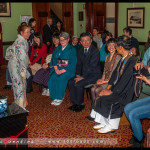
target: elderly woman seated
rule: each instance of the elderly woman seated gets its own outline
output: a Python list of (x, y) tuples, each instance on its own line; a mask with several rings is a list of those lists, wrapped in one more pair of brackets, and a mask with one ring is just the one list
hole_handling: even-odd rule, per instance
[(104, 133), (113, 132), (117, 129), (119, 125), (120, 119), (123, 113), (125, 105), (136, 99), (135, 98), (134, 89), (135, 77), (133, 74), (134, 70), (134, 66), (136, 62), (136, 59), (134, 55), (131, 50), (131, 39), (126, 36), (122, 36), (117, 39), (117, 41), (116, 48), (118, 53), (122, 55), (122, 59), (119, 62), (110, 79), (106, 88), (100, 92), (98, 96), (95, 100), (93, 104), (92, 109), (90, 116), (94, 119), (94, 121), (98, 123), (98, 125), (95, 125), (93, 128), (98, 130), (99, 133)]
[(55, 49), (52, 55), (51, 64), (50, 62), (50, 67), (52, 67), (50, 71), (50, 78), (47, 85), (48, 85), (49, 90), (51, 99), (54, 99), (51, 104), (57, 106), (55, 105), (59, 105), (62, 103), (65, 92), (67, 86), (68, 80), (75, 76), (76, 66), (77, 60), (76, 53), (76, 49), (69, 44), (68, 45), (69, 39), (69, 34), (65, 32), (62, 32), (59, 37), (60, 37), (60, 43), (61, 45), (56, 48)]
[(83, 46), (78, 43), (78, 38), (75, 34), (72, 38), (72, 42), (69, 42), (69, 44), (76, 48), (76, 51), (79, 51), (77, 50)]

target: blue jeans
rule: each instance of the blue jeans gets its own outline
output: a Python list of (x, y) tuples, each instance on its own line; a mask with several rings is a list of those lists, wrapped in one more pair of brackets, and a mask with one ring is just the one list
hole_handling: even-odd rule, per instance
[(12, 82), (8, 68), (6, 70), (6, 81), (10, 82), (11, 84)]
[(142, 126), (140, 120), (140, 119), (149, 118), (150, 116), (150, 97), (148, 97), (138, 100), (135, 101), (126, 105), (124, 109), (126, 116), (128, 119), (131, 125), (133, 131), (133, 135), (140, 141), (142, 140), (143, 136)]

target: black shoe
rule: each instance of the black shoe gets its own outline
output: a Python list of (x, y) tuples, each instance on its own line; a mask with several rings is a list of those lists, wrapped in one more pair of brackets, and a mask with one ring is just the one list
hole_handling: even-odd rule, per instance
[(78, 104), (74, 104), (66, 109), (70, 110), (74, 110), (77, 105)]
[(90, 121), (95, 121), (93, 120), (95, 119), (90, 116), (88, 116), (84, 117)]
[(85, 105), (77, 105), (73, 110), (74, 112), (78, 112), (82, 111), (85, 107)]
[[(132, 134), (132, 137), (129, 141), (130, 144), (134, 144), (135, 138)], [(146, 133), (143, 132), (143, 137), (145, 138), (146, 137)]]
[(2, 89), (10, 90), (12, 86), (10, 85), (4, 85), (6, 86)]
[(133, 148), (143, 148), (144, 146), (144, 139), (145, 137), (143, 135), (143, 139), (141, 141), (137, 140), (133, 135), (133, 144), (130, 146), (128, 147)]

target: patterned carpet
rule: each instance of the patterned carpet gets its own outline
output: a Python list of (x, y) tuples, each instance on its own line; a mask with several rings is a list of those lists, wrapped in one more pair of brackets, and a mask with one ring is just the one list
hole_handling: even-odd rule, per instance
[[(28, 122), (28, 138), (34, 142), (29, 143), (29, 147), (106, 147), (110, 148), (119, 147), (125, 147), (129, 146), (129, 140), (132, 136), (132, 132), (130, 128), (130, 125), (124, 114), (122, 117), (119, 128), (115, 133), (104, 134), (100, 134), (92, 128), (97, 123), (89, 121), (84, 118), (90, 114), (90, 110), (91, 100), (86, 98), (86, 94), (84, 99), (85, 105), (85, 109), (81, 112), (76, 113), (66, 109), (71, 105), (69, 98), (69, 91), (67, 87), (66, 91), (66, 95), (63, 103), (59, 106), (55, 106), (51, 105), (51, 99), (46, 96), (42, 96), (39, 90), (39, 86), (34, 83), (33, 86), (34, 91), (26, 96), (29, 104), (26, 108), (30, 111), (27, 118)], [(6, 67), (1, 67), (0, 74), (0, 95), (7, 96), (8, 98), (8, 103), (13, 101), (13, 90), (5, 90), (2, 88), (6, 85), (5, 77), (5, 73)], [(145, 133), (146, 133), (150, 125), (150, 120), (145, 118), (142, 122), (142, 126)], [(146, 146), (146, 138), (145, 140), (145, 148)]]

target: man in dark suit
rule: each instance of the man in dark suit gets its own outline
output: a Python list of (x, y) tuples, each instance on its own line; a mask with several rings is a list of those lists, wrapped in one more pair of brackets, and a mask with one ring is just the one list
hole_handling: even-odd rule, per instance
[(47, 20), (47, 24), (43, 27), (43, 40), (44, 42), (47, 46), (47, 53), (49, 53), (49, 50), (52, 45), (52, 36), (54, 31), (53, 30), (53, 25), (52, 27), (53, 22), (52, 18), (48, 18)]
[(138, 40), (134, 37), (132, 36), (132, 32), (131, 28), (126, 27), (126, 28), (123, 29), (123, 35), (130, 37), (132, 42), (132, 47), (138, 48), (136, 49), (139, 50), (139, 44)]
[(69, 80), (68, 84), (70, 92), (70, 99), (73, 104), (72, 106), (67, 109), (72, 110), (75, 112), (80, 112), (85, 107), (84, 102), (84, 86), (88, 85), (89, 84), (95, 84), (98, 79), (101, 78), (100, 64), (99, 59), (100, 59), (100, 55), (99, 50), (92, 45), (92, 38), (90, 33), (82, 33), (80, 36), (80, 41), (83, 47), (78, 50), (77, 55), (77, 61), (76, 72), (76, 76), (73, 78)]

